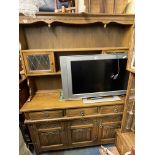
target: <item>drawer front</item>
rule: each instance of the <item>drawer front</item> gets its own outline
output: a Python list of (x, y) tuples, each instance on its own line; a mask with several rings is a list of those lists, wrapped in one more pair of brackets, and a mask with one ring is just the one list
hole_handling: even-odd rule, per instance
[(105, 116), (101, 118), (102, 120), (102, 122), (118, 122), (122, 120), (122, 115), (108, 115), (110, 116)]
[(83, 116), (95, 114), (97, 113), (97, 107), (94, 107), (90, 108), (86, 108), (74, 109), (70, 109), (66, 110), (66, 116), (70, 117), (77, 116)]
[(55, 111), (48, 111), (34, 112), (29, 113), (29, 118), (34, 120), (45, 119), (49, 119), (63, 117), (63, 110), (59, 110)]
[(102, 106), (100, 110), (100, 113), (103, 114), (114, 113), (118, 113), (123, 112), (123, 107), (125, 106), (121, 105), (113, 105), (111, 106)]
[(51, 122), (53, 123), (49, 122), (45, 122), (47, 123), (42, 123), (36, 124), (37, 129), (44, 129), (57, 128), (61, 127), (61, 126), (60, 122)]

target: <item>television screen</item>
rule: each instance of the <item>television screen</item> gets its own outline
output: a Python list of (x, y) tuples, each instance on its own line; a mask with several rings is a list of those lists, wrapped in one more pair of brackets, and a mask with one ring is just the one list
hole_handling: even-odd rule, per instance
[[(102, 92), (111, 91), (122, 90), (126, 90), (127, 86), (128, 72), (127, 74), (126, 67), (127, 59), (118, 59), (120, 60), (114, 59), (108, 59), (104, 60), (96, 60), (76, 61), (71, 61), (71, 68), (72, 84), (72, 88), (73, 94), (80, 94), (87, 93)], [(115, 75), (115, 79), (114, 77)]]
[(118, 53), (116, 54), (106, 54), (73, 56), (61, 56), (60, 58), (61, 74), (62, 78), (63, 96), (64, 99), (77, 99), (91, 97), (107, 96), (122, 95), (126, 93), (128, 78), (128, 71), (126, 70), (127, 60), (127, 53)]

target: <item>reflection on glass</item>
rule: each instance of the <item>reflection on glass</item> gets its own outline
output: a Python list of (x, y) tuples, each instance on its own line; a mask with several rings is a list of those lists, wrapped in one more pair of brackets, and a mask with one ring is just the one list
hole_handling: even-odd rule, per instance
[(38, 70), (50, 70), (50, 62), (48, 54), (42, 54), (40, 55), (31, 55), (27, 56), (28, 66), (29, 64), (29, 69), (33, 71)]

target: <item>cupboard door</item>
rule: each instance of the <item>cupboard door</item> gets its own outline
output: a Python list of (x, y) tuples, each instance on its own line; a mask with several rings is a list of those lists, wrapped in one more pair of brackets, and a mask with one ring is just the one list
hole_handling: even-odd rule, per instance
[(101, 142), (108, 139), (114, 139), (115, 137), (115, 131), (116, 129), (121, 127), (121, 123), (119, 122), (106, 123), (102, 123), (102, 121), (99, 126), (99, 133), (100, 137), (99, 135)]
[(73, 122), (70, 122), (68, 127), (69, 131), (68, 130), (69, 134), (69, 142), (70, 144), (68, 145), (75, 146), (84, 146), (86, 145), (95, 143), (97, 140), (97, 135), (96, 126), (93, 120), (88, 120), (88, 122), (85, 118), (84, 120), (79, 120), (81, 121), (76, 120), (74, 121), (78, 121), (78, 124), (76, 125), (71, 125), (73, 124), (77, 124)]
[(33, 74), (46, 73), (50, 73), (54, 72), (55, 68), (54, 70), (54, 60), (52, 52), (25, 52), (27, 53), (23, 53), (26, 67), (27, 74)]
[[(66, 144), (66, 133), (65, 135), (63, 124), (60, 124), (60, 126), (57, 125), (60, 123), (56, 124), (50, 123), (46, 122), (49, 124), (47, 126), (43, 124), (39, 125), (41, 126), (38, 125), (37, 132), (38, 132), (38, 136), (40, 147), (40, 148), (43, 152), (44, 150), (57, 149), (64, 147)], [(50, 124), (51, 124), (51, 128), (50, 125)]]
[(41, 148), (56, 147), (58, 147), (63, 146), (63, 142), (61, 132), (59, 129), (54, 129), (56, 130), (41, 131), (38, 132), (40, 143)]

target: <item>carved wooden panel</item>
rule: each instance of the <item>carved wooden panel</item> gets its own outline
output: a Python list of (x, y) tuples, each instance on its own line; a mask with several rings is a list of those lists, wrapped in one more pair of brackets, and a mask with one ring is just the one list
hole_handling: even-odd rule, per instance
[(67, 140), (66, 140), (67, 138), (66, 133), (63, 131), (65, 130), (64, 127), (64, 123), (56, 122), (51, 122), (53, 123), (48, 122), (44, 122), (42, 123), (36, 124), (36, 131), (35, 131), (37, 135), (35, 141), (38, 141), (39, 142), (38, 145), (40, 149), (40, 150), (44, 151), (42, 150), (58, 149), (62, 147), (66, 146)]
[(60, 130), (55, 130), (51, 131), (43, 132), (44, 131), (39, 132), (39, 138), (41, 147), (46, 146), (59, 145), (63, 145), (62, 139), (61, 135)]
[(92, 136), (92, 128), (83, 128), (79, 129), (81, 128), (75, 128), (77, 129), (73, 129), (71, 130), (72, 138), (72, 143), (86, 141), (91, 141), (92, 140), (91, 136), (92, 138), (91, 134)]
[[(69, 137), (69, 141), (70, 145), (83, 145), (90, 144), (96, 142), (97, 138), (96, 126), (93, 120), (91, 123), (89, 119), (88, 123), (86, 120), (82, 121), (81, 119), (81, 123), (80, 125), (80, 120), (78, 125), (70, 125), (75, 123), (69, 123), (68, 129)], [(72, 122), (74, 122), (73, 120)]]
[(108, 139), (115, 138), (115, 131), (118, 127), (119, 129), (121, 125), (120, 124), (121, 122), (116, 123), (118, 122), (112, 123), (106, 123), (102, 122), (104, 123), (101, 122), (99, 127), (100, 139), (101, 141), (105, 139)]

